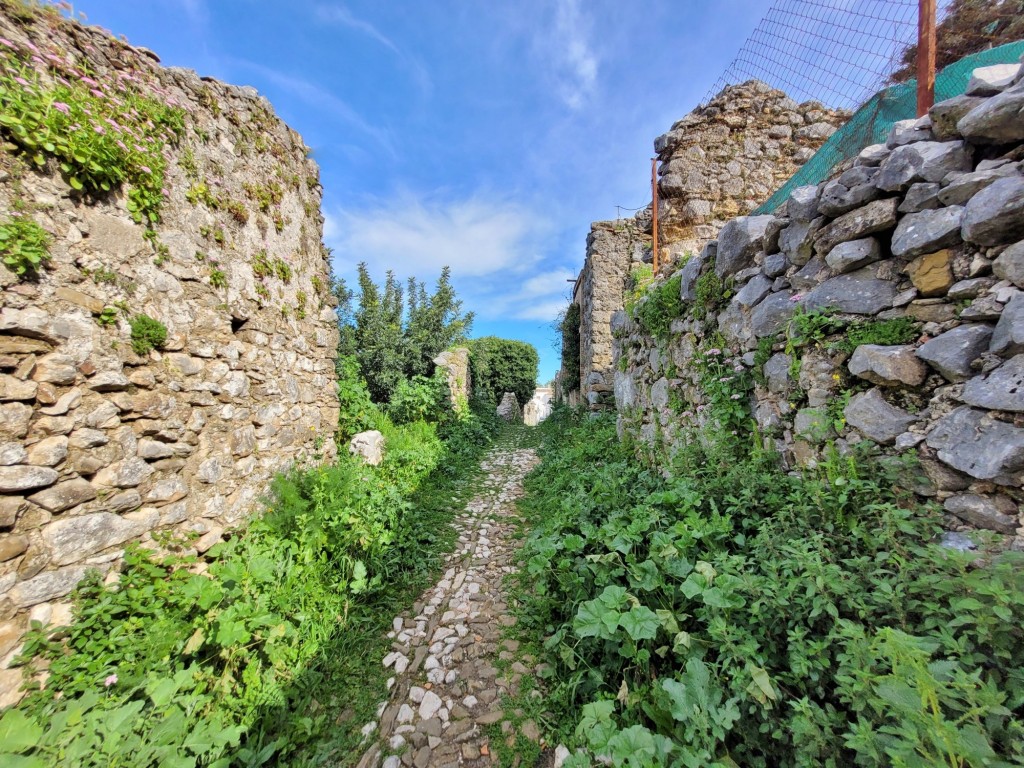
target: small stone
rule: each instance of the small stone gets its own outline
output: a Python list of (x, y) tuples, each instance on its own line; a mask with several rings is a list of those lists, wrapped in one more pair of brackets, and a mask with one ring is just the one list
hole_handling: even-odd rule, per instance
[(439, 709), (442, 707), (443, 703), (439, 696), (432, 691), (426, 691), (420, 704), (419, 709), (419, 715), (421, 719), (425, 720), (435, 716)]
[(1024, 465), (1024, 429), (996, 420), (967, 406), (962, 406), (939, 420), (928, 435), (926, 442), (928, 446), (936, 450), (938, 458), (946, 464), (974, 478), (982, 480), (993, 480), (1000, 484), (1017, 484), (1014, 476)]
[(866, 392), (857, 394), (851, 399), (844, 412), (847, 423), (867, 437), (880, 444), (891, 444), (916, 421), (917, 417), (888, 403), (879, 389), (874, 388)]
[(373, 466), (379, 465), (383, 459), (384, 443), (384, 436), (378, 430), (371, 430), (357, 434), (351, 439), (349, 449), (352, 454), (360, 456), (369, 464)]
[(28, 500), (51, 513), (59, 513), (96, 498), (97, 494), (96, 489), (89, 482), (82, 478), (73, 478), (31, 495)]
[(1024, 293), (1019, 293), (1012, 298), (1009, 303), (1005, 306), (992, 335), (989, 350), (995, 353), (1003, 355), (1014, 355), (1024, 352)]
[(55, 483), (59, 476), (57, 471), (47, 467), (43, 467), (20, 465), (0, 466), (0, 493), (15, 493), (49, 486)]
[(840, 243), (827, 254), (825, 260), (829, 267), (841, 274), (855, 270), (881, 259), (880, 248), (877, 239), (872, 237)]
[(960, 206), (950, 206), (933, 210), (926, 210), (905, 215), (897, 226), (893, 235), (891, 248), (893, 255), (906, 258), (913, 258), (920, 255), (934, 252), (961, 243), (961, 226), (964, 216), (964, 208)]
[(954, 282), (954, 278), (952, 270), (952, 255), (950, 251), (945, 249), (934, 253), (930, 253), (917, 257), (907, 266), (906, 271), (915, 287), (923, 297), (933, 297), (945, 295)]
[(985, 376), (977, 376), (968, 380), (964, 387), (962, 398), (965, 403), (982, 408), (1015, 412), (1024, 412), (1024, 353), (1015, 356)]
[(946, 499), (943, 506), (947, 511), (980, 528), (992, 530), (1005, 534), (1014, 534), (1019, 526), (1019, 522), (1015, 505), (1006, 497), (989, 498), (976, 494), (960, 494)]
[(957, 327), (927, 342), (917, 350), (916, 354), (951, 382), (964, 381), (975, 373), (970, 364), (988, 349), (993, 332), (990, 326), (982, 324), (970, 324)]
[(915, 387), (922, 384), (927, 374), (927, 368), (916, 355), (914, 347), (909, 345), (897, 346), (861, 345), (856, 348), (848, 364), (850, 372), (856, 376), (881, 386), (892, 387)]

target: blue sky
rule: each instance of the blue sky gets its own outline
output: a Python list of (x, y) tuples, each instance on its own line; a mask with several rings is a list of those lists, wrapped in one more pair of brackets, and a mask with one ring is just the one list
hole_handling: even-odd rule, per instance
[(514, 0), (394, 0), (389, 3), (324, 0), (81, 0), (74, 5), (95, 23), (157, 52), (165, 65), (185, 66), (229, 82), (255, 86), (315, 152), (324, 185), (325, 242), (334, 249), (334, 272), (351, 279), (358, 261), (366, 261), (379, 279), (387, 269), (433, 282), (444, 264), (451, 265), (457, 292), (477, 315), (474, 336), (493, 334), (532, 342), (541, 354), (540, 381), (550, 380), (558, 366), (552, 322), (566, 303), (571, 280), (582, 265), (590, 221), (615, 218), (617, 205), (634, 208), (648, 202), (652, 140), (699, 102), (767, 10), (770, 0)]

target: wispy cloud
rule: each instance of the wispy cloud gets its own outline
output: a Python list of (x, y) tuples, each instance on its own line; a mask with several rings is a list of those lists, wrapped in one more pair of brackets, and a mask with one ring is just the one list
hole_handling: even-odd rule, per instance
[(230, 65), (255, 74), (293, 97), (318, 110), (329, 114), (373, 139), (394, 158), (396, 154), (393, 142), (389, 132), (369, 123), (346, 102), (324, 88), (304, 78), (276, 70), (248, 60), (231, 58), (226, 60)]
[(482, 278), (506, 271), (517, 273), (528, 269), (539, 258), (536, 249), (539, 240), (548, 230), (547, 224), (517, 203), (473, 196), (460, 200), (439, 201), (420, 198), (410, 193), (401, 193), (394, 199), (379, 202), (365, 208), (333, 211), (328, 214), (324, 238), (346, 264), (345, 272), (356, 262), (367, 261), (373, 271), (383, 272), (382, 265), (401, 276), (437, 274), (444, 265), (450, 266), (456, 276)]
[(367, 36), (392, 52), (409, 72), (417, 86), (424, 93), (429, 93), (432, 88), (432, 81), (424, 65), (417, 59), (401, 48), (389, 37), (384, 34), (373, 24), (356, 16), (344, 5), (337, 3), (316, 6), (315, 15), (320, 22), (337, 24), (347, 27)]
[(542, 34), (537, 43), (542, 55), (552, 68), (558, 92), (563, 101), (573, 110), (581, 109), (593, 93), (597, 83), (598, 59), (590, 41), (592, 22), (582, 9), (580, 0), (555, 0), (553, 24), (547, 32)]

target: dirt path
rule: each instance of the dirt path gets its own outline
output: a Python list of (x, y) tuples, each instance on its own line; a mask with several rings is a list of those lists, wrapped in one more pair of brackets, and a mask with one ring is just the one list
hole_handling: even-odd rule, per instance
[(496, 759), (486, 734), (487, 726), (504, 721), (501, 705), (503, 694), (513, 693), (522, 675), (535, 672), (517, 661), (508, 668), (507, 677), (501, 677), (494, 663), (503, 653), (507, 659), (516, 649), (515, 641), (501, 641), (501, 632), (516, 621), (508, 614), (502, 581), (514, 568), (515, 500), (521, 495), (523, 478), (538, 462), (534, 449), (496, 448), (481, 465), (486, 474), (482, 487), (454, 522), (459, 536), (456, 551), (448, 558), (446, 571), (440, 581), (422, 595), (409, 614), (394, 618), (392, 652), (381, 661), (395, 673), (389, 681), (390, 698), (380, 706), (378, 722), (368, 724), (364, 732), (375, 741), (362, 756), (358, 768), (382, 768), (491, 765)]

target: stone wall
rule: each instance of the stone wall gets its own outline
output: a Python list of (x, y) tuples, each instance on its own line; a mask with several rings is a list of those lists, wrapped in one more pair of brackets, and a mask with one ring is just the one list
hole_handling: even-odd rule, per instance
[[(181, 69), (161, 69), (155, 55), (49, 13), (37, 13), (29, 20), (0, 16), (0, 35), (25, 60), (52, 61), (69, 71), (89, 71), (102, 88), (127, 81), (185, 109), (186, 128), (179, 144), (167, 148), (166, 197), (153, 241), (131, 217), (123, 189), (96, 198), (73, 191), (52, 159), (39, 169), (11, 151), (0, 151), (0, 211), (22, 210), (51, 235), (51, 262), (33, 282), (0, 267), (3, 304), (0, 314), (0, 658), (8, 657), (30, 618), (60, 623), (68, 619), (65, 597), (88, 569), (113, 570), (129, 540), (151, 544), (158, 530), (189, 534), (193, 551), (204, 552), (252, 511), (274, 472), (311, 456), (333, 456), (337, 407), (333, 361), (338, 333), (328, 293), (329, 264), (322, 246), (318, 170), (300, 136), (277, 119), (269, 103), (252, 89), (228, 86)], [(132, 351), (128, 318), (142, 312), (167, 326), (163, 347), (140, 355)]]
[[(1006, 536), (1010, 545), (1022, 546), (1020, 508), (1024, 493), (1024, 127), (1024, 71), (1016, 66), (977, 70), (966, 95), (936, 105), (924, 119), (896, 124), (886, 144), (865, 148), (850, 169), (832, 181), (795, 190), (779, 216), (740, 217), (727, 222), (717, 239), (679, 270), (684, 313), (673, 321), (669, 338), (655, 339), (622, 311), (612, 320), (616, 360), (615, 391), (621, 431), (640, 439), (663, 458), (693, 428), (722, 429), (714, 399), (727, 383), (749, 410), (767, 445), (776, 449), (789, 467), (815, 463), (830, 444), (842, 450), (864, 439), (918, 457), (927, 476), (914, 490), (943, 504), (951, 526), (985, 528)], [(694, 287), (718, 286), (716, 295), (699, 304)]]
[(712, 100), (673, 125), (670, 131), (655, 140), (654, 148), (659, 160), (659, 193), (662, 201), (659, 207), (659, 240), (669, 255), (700, 251), (706, 242), (713, 240), (727, 219), (751, 212), (781, 186), (850, 116), (848, 112), (827, 109), (817, 102), (796, 103), (784, 93), (759, 81), (726, 87)]
[(608, 408), (612, 406), (612, 342), (610, 323), (612, 314), (623, 307), (626, 284), (632, 265), (642, 262), (645, 254), (650, 255), (650, 235), (645, 233), (636, 219), (592, 223), (588, 237), (585, 263), (574, 289), (573, 302), (580, 305), (581, 324), (580, 331), (580, 399), (593, 409)]

